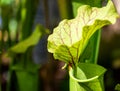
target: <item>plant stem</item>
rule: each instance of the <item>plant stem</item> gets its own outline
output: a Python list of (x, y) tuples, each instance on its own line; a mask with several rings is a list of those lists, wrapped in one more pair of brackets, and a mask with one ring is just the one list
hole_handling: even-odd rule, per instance
[[(37, 8), (35, 2), (37, 2), (37, 0), (32, 1), (34, 0), (26, 0), (25, 3), (22, 4), (21, 13), (22, 15), (22, 10), (24, 10), (25, 8), (26, 13), (24, 15), (25, 19), (23, 20), (22, 27), (21, 36), (22, 34), (21, 40), (23, 40), (27, 38), (32, 32), (32, 29), (33, 25), (32, 27), (34, 19), (36, 10)], [(22, 17), (22, 16), (21, 15), (21, 17)]]
[(1, 71), (2, 67), (1, 69), (2, 64), (1, 63), (2, 63), (1, 56), (2, 58), (1, 54), (2, 54), (0, 50), (0, 90), (1, 91), (2, 79), (2, 72)]
[(58, 0), (59, 11), (60, 13), (61, 19), (67, 19), (65, 18), (69, 19), (73, 18), (72, 6), (71, 1), (72, 0)]

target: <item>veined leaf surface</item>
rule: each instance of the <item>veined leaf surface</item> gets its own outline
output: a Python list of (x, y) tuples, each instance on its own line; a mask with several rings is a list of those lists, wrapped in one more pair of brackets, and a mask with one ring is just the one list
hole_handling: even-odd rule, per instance
[(115, 23), (116, 19), (117, 16), (118, 18), (118, 14), (117, 14), (112, 2), (110, 0), (107, 5), (108, 6), (102, 7), (104, 8), (91, 7), (88, 5), (84, 5), (78, 8), (78, 12), (77, 16), (73, 19), (69, 20), (66, 19), (60, 22), (60, 24), (54, 29), (53, 34), (50, 35), (48, 39), (48, 51), (52, 53), (53, 53), (55, 59), (58, 59), (68, 63), (71, 62), (69, 63), (73, 62), (78, 61), (78, 60), (86, 45), (90, 38), (97, 30), (106, 25)]

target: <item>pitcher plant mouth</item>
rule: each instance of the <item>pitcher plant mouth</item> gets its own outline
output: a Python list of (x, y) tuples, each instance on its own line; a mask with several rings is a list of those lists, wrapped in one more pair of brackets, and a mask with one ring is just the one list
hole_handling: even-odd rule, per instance
[(81, 83), (85, 82), (89, 82), (94, 80), (98, 78), (100, 76), (95, 76), (87, 79), (86, 77), (86, 79), (82, 79), (82, 80), (78, 78), (75, 77), (73, 72), (73, 68), (71, 67), (69, 67), (69, 76), (74, 80), (78, 82), (82, 82)]

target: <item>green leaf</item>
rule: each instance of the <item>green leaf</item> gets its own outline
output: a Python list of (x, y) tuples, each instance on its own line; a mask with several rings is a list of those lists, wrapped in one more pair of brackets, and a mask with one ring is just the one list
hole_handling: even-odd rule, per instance
[(70, 77), (69, 80), (70, 78), (70, 91), (86, 91), (79, 83)]
[[(102, 91), (103, 87), (103, 82), (102, 84), (103, 80), (103, 74), (105, 73), (106, 69), (100, 66), (95, 64), (81, 63), (80, 63), (77, 68), (77, 69), (70, 68), (69, 72), (70, 78), (70, 84), (76, 83), (74, 84), (77, 88), (78, 87), (80, 88), (77, 90), (75, 91), (82, 91), (86, 90), (84, 91)], [(83, 89), (84, 87), (84, 90), (80, 90), (82, 89), (81, 88)], [(79, 86), (76, 85), (80, 84), (79, 85)], [(69, 88), (72, 89), (72, 87)]]
[(61, 60), (65, 62), (70, 63), (74, 61), (74, 62), (78, 61), (81, 54), (84, 50), (84, 49), (88, 42), (91, 37), (97, 30), (106, 25), (115, 23), (116, 19), (117, 16), (118, 18), (118, 14), (117, 14), (113, 5), (111, 1), (110, 0), (106, 7), (101, 8), (91, 7), (88, 5), (84, 5), (80, 7), (79, 7), (77, 16), (73, 19), (69, 20), (66, 19), (60, 22), (60, 24), (54, 30), (53, 34), (50, 35), (48, 39), (48, 51), (54, 54), (54, 58), (57, 59)]
[(18, 91), (38, 91), (39, 84), (38, 86), (39, 83), (39, 81), (38, 78), (39, 80), (38, 72), (34, 73), (31, 73), (24, 70), (20, 71), (15, 71), (17, 79), (18, 89)]
[(79, 58), (80, 62), (94, 63), (97, 63), (98, 54), (99, 50), (100, 39), (101, 35), (101, 30), (100, 29), (94, 33), (94, 36), (93, 34), (89, 41), (83, 52), (80, 56), (80, 60)]
[(43, 28), (41, 25), (37, 25), (35, 29), (35, 30), (31, 36), (24, 40), (20, 42), (16, 45), (12, 47), (8, 50), (8, 53), (14, 52), (12, 53), (25, 53), (28, 48), (32, 46), (34, 46), (38, 43), (40, 39), (44, 34), (48, 32), (48, 30)]
[(103, 75), (99, 77), (99, 78), (87, 83), (84, 84), (87, 85), (91, 90), (92, 91), (104, 91), (104, 87), (103, 83), (104, 79), (103, 81)]
[[(91, 81), (98, 78), (100, 76), (106, 71), (105, 68), (102, 67), (98, 65), (94, 64), (84, 63), (80, 63), (77, 68), (77, 72), (76, 70), (71, 68), (69, 72), (69, 73), (71, 77), (72, 78), (77, 81), (80, 82), (86, 82)], [(76, 77), (74, 77), (75, 71), (76, 73)]]

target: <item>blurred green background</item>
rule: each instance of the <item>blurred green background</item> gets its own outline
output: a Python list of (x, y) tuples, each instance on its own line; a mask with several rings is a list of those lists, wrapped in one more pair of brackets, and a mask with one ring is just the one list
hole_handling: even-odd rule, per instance
[[(65, 64), (57, 60), (56, 62), (53, 58), (52, 55), (47, 52), (47, 38), (48, 34), (44, 34), (40, 39), (38, 43), (33, 47), (34, 46), (32, 46), (26, 50), (28, 51), (24, 53), (23, 54), (19, 53), (14, 54), (13, 53), (12, 58), (6, 56), (7, 53), (9, 49), (13, 46), (26, 39), (32, 34), (38, 24), (42, 25), (45, 28), (49, 29), (51, 34), (54, 27), (56, 27), (60, 21), (61, 20), (65, 18), (69, 19), (73, 17), (72, 7), (70, 5), (70, 0), (1, 0), (0, 3), (0, 77), (1, 91), (29, 91), (36, 91), (69, 91), (68, 73), (60, 68)], [(115, 86), (120, 83), (120, 19), (118, 19), (116, 23), (117, 24), (106, 26), (102, 29), (102, 31), (100, 45), (98, 59), (98, 63), (106, 68), (107, 68), (107, 72), (105, 74), (105, 79), (104, 77), (105, 85), (105, 91), (114, 91)], [(28, 60), (33, 60), (28, 62), (24, 61), (20, 61), (21, 59)], [(106, 4), (106, 0), (102, 0), (102, 4), (104, 5)], [(12, 69), (18, 64), (20, 64), (17, 69)], [(24, 67), (24, 69), (20, 70), (19, 67)], [(32, 69), (29, 71), (28, 71), (27, 67)], [(35, 67), (37, 69), (33, 70)], [(12, 62), (11, 64), (11, 60), (13, 60)], [(45, 31), (45, 29), (42, 30)], [(66, 13), (67, 10), (67, 15)]]

